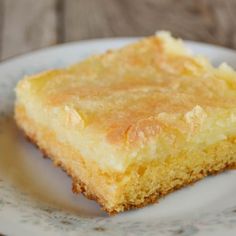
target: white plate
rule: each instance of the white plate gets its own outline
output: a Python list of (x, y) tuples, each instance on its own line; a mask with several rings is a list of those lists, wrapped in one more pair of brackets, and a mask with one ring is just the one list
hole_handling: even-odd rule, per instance
[[(35, 235), (100, 235), (208, 235), (236, 235), (236, 171), (228, 171), (213, 177), (209, 177), (204, 180), (169, 195), (156, 204), (144, 208), (123, 213), (113, 217), (108, 217), (95, 202), (87, 200), (82, 196), (75, 196), (71, 191), (71, 180), (64, 172), (53, 166), (49, 159), (42, 159), (42, 154), (34, 147), (24, 139), (23, 135), (16, 128), (12, 116), (14, 97), (14, 89), (16, 82), (25, 75), (35, 73), (50, 68), (62, 67), (80, 60), (92, 54), (99, 53), (109, 48), (116, 48), (133, 41), (134, 38), (123, 38), (121, 39), (110, 39), (86, 41), (59, 46), (36, 52), (7, 61), (0, 64), (0, 235)], [(225, 61), (236, 69), (236, 53), (231, 50), (203, 44), (188, 42), (188, 46), (197, 54), (204, 54), (215, 64)]]

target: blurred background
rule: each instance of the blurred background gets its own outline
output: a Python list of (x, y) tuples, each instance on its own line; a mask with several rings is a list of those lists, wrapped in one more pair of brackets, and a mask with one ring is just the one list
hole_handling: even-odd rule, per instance
[(144, 36), (152, 34), (157, 30), (170, 30), (174, 36), (182, 37), (186, 39), (216, 44), (232, 48), (236, 48), (236, 0), (0, 0), (0, 61), (10, 57), (48, 46), (73, 41), (88, 39), (110, 37), (135, 36)]

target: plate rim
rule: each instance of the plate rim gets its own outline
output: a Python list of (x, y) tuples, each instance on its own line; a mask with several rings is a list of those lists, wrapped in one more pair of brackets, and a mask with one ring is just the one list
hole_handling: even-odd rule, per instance
[[(24, 53), (20, 53), (6, 58), (7, 59), (2, 59), (0, 62), (0, 67), (6, 64), (18, 61), (28, 57), (37, 56), (37, 54), (44, 53), (50, 53), (51, 51), (55, 51), (61, 49), (66, 49), (72, 47), (83, 45), (101, 43), (106, 43), (104, 42), (110, 43), (116, 41), (123, 41), (127, 41), (127, 43), (147, 37), (145, 36), (139, 36), (137, 37), (111, 37), (101, 38), (85, 39), (81, 40), (62, 43), (51, 45), (37, 49), (33, 49), (28, 52)], [(200, 41), (191, 40), (187, 40), (180, 38), (183, 42), (187, 44), (187, 46), (198, 46), (213, 49), (226, 51), (227, 53), (231, 53), (236, 54), (236, 49), (231, 48), (215, 44), (208, 43)]]

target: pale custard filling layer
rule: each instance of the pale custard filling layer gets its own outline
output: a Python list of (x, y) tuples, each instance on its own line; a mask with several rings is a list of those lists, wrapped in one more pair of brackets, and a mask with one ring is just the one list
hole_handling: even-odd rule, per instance
[[(159, 137), (150, 138), (145, 144), (141, 143), (137, 146), (127, 148), (124, 143), (123, 147), (108, 143), (106, 137), (102, 132), (97, 132), (89, 127), (77, 129), (80, 122), (71, 112), (77, 112), (69, 108), (53, 108), (53, 110), (48, 109), (35, 98), (25, 93), (21, 95), (18, 104), (23, 104), (24, 107), (28, 116), (36, 122), (54, 132), (59, 142), (68, 143), (80, 152), (83, 158), (89, 159), (95, 161), (103, 171), (112, 170), (120, 172), (124, 172), (132, 163), (145, 161), (145, 162), (157, 159), (161, 159), (173, 156), (177, 156), (179, 151), (184, 151), (190, 153), (197, 149), (204, 150), (207, 146), (227, 139), (228, 137), (235, 136), (236, 132), (236, 110), (222, 110), (211, 116), (205, 115), (200, 107), (197, 107), (185, 115), (186, 123), (191, 122), (193, 118), (197, 124), (201, 126), (196, 133), (188, 131), (188, 135), (184, 136), (177, 133), (175, 134), (164, 133)], [(73, 124), (77, 124), (77, 128), (75, 129)], [(74, 120), (74, 122), (68, 122), (68, 120)], [(190, 124), (191, 125), (194, 130), (194, 124)]]

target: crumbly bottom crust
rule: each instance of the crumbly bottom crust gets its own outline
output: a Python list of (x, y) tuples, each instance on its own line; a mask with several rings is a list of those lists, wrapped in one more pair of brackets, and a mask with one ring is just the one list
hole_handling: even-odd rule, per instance
[[(89, 188), (87, 188), (85, 183), (78, 179), (73, 177), (73, 173), (67, 170), (65, 166), (64, 166), (60, 163), (56, 163), (56, 166), (61, 167), (72, 179), (72, 190), (75, 194), (81, 193), (89, 199), (94, 200), (98, 202), (102, 208), (104, 210), (110, 215), (114, 215), (118, 213), (115, 209), (111, 211), (110, 209), (107, 209), (102, 200), (95, 194), (85, 190)], [(124, 210), (127, 210), (141, 208), (147, 205), (157, 203), (160, 198), (174, 191), (189, 185), (193, 184), (198, 181), (205, 177), (206, 176), (202, 174), (198, 179), (196, 179), (190, 183), (188, 182), (182, 184), (164, 193), (158, 191), (145, 198), (144, 202), (140, 204), (134, 205), (136, 204), (127, 204), (124, 206)], [(36, 140), (32, 137), (25, 133), (25, 135), (28, 141), (29, 141), (37, 147), (43, 153), (45, 158), (47, 158), (51, 159), (53, 155), (45, 150), (39, 146), (38, 145)], [(215, 175), (222, 172), (226, 170), (235, 169), (236, 165), (234, 164), (226, 164), (225, 167), (219, 170), (215, 171), (216, 170), (209, 171), (208, 175)]]

